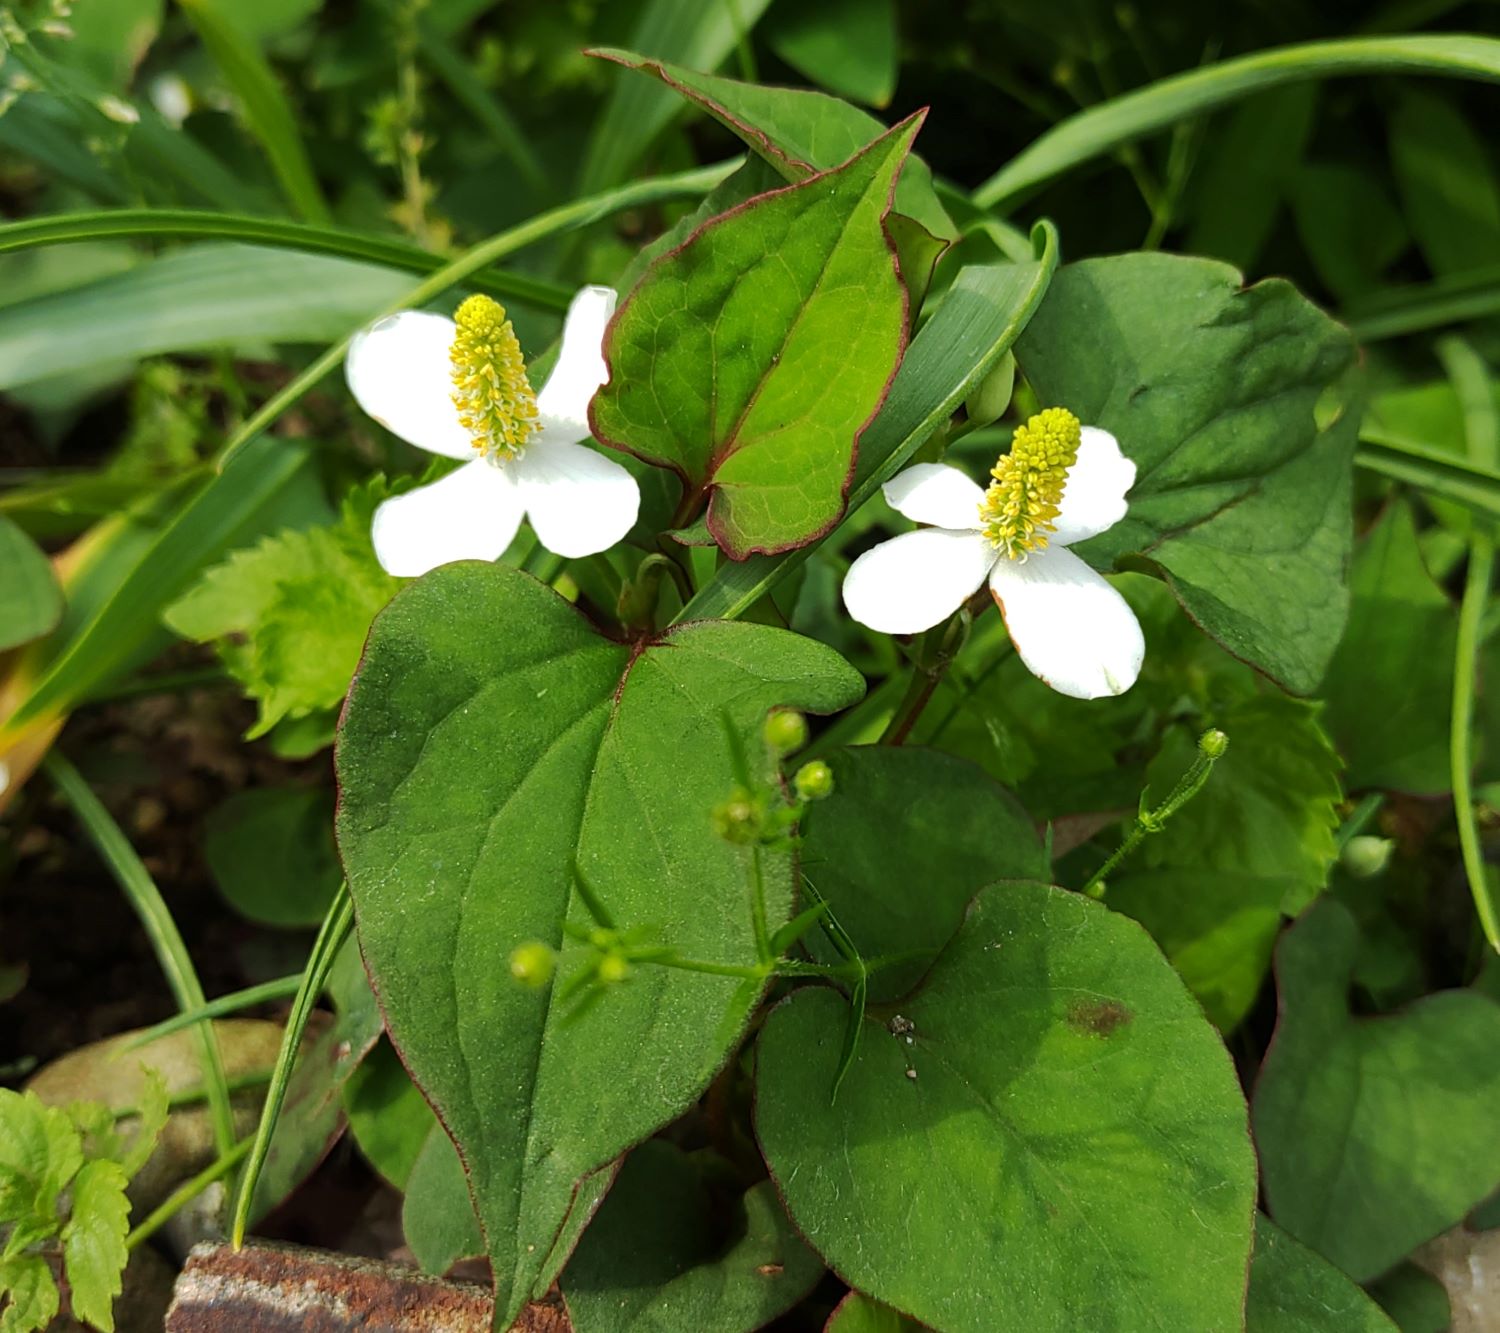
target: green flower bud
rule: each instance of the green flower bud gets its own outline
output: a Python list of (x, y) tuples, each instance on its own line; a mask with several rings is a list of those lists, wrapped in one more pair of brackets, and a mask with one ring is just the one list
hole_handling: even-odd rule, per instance
[(794, 778), (794, 787), (798, 798), (804, 802), (820, 801), (831, 795), (834, 790), (834, 778), (830, 768), (824, 761), (812, 761), (800, 767)]
[(757, 841), (760, 836), (762, 820), (758, 803), (744, 789), (739, 789), (727, 800), (714, 807), (711, 816), (715, 832), (729, 842), (748, 845)]
[(1360, 879), (1372, 878), (1384, 871), (1394, 850), (1394, 842), (1390, 839), (1369, 835), (1358, 835), (1349, 839), (1340, 856), (1340, 864), (1350, 875)]
[(606, 984), (615, 984), (626, 980), (630, 972), (630, 964), (623, 954), (612, 952), (601, 957), (597, 969), (597, 974), (600, 981)]
[(1219, 759), (1226, 751), (1230, 740), (1225, 733), (1216, 729), (1207, 730), (1200, 738), (1199, 743), (1200, 753), (1209, 759)]
[(977, 426), (988, 425), (1001, 417), (1009, 406), (1013, 395), (1016, 366), (1013, 354), (1008, 350), (996, 365), (972, 390), (966, 402), (966, 413), (970, 421)]
[(763, 738), (768, 748), (778, 757), (785, 757), (802, 748), (808, 741), (808, 726), (802, 714), (791, 710), (778, 710), (768, 714), (763, 729)]
[(551, 978), (556, 966), (556, 955), (554, 950), (540, 941), (530, 941), (512, 951), (509, 964), (512, 977), (523, 985), (538, 988), (545, 986)]

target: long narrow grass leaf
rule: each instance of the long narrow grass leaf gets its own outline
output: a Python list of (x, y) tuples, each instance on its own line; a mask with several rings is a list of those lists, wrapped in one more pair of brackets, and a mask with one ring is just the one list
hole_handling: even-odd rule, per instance
[(287, 1022), (248, 1161), (239, 1181), (231, 1232), (234, 1246), (242, 1245), (259, 1178), (269, 1152), (278, 1117), (287, 1094), (301, 1042), (312, 1013), (338, 952), (353, 925), (353, 906), (346, 885), (341, 886), (329, 908), (312, 949)]
[[(49, 777), (71, 807), (87, 835), (107, 865), (144, 928), (178, 1006), (183, 1010), (199, 1010), (205, 1003), (204, 992), (181, 934), (155, 883), (121, 829), (72, 764), (55, 750), (42, 763)], [(230, 1094), (211, 1021), (203, 1021), (196, 1028), (203, 1076), (218, 1152), (227, 1153), (235, 1142)]]
[[(1450, 732), (1450, 772), (1463, 864), (1482, 930), (1491, 948), (1500, 953), (1500, 897), (1484, 859), (1472, 797), (1472, 736), (1476, 673), (1481, 642), (1481, 624), (1488, 601), (1495, 559), (1495, 545), (1491, 525), (1477, 522), (1469, 544), (1469, 558), (1459, 615)], [(1490, 374), (1481, 358), (1468, 343), (1454, 336), (1441, 341), (1438, 351), (1459, 398), (1464, 416), (1466, 442), (1470, 460), (1481, 467), (1500, 468), (1500, 426)]]

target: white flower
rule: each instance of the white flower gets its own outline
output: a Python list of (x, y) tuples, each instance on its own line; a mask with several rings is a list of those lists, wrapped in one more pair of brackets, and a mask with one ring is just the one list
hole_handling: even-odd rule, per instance
[(1123, 693), (1138, 679), (1145, 643), (1134, 613), (1116, 589), (1067, 547), (1109, 529), (1124, 516), (1137, 469), (1106, 430), (1083, 426), (1065, 409), (1052, 408), (1017, 428), (1011, 451), (997, 463), (987, 492), (951, 465), (922, 464), (907, 469), (883, 487), (888, 502), (905, 517), (931, 526), (886, 541), (857, 558), (842, 585), (845, 603), (852, 617), (874, 630), (894, 634), (916, 634), (945, 620), (987, 581), (1020, 658), (1030, 671), (1060, 693), (1085, 700)]
[(637, 482), (622, 466), (581, 443), (591, 435), (586, 414), (592, 397), (609, 376), (602, 355), (603, 333), (617, 301), (613, 289), (591, 285), (577, 292), (567, 313), (557, 365), (540, 394), (532, 393), (515, 336), (501, 306), (488, 297), (469, 297), (454, 318), (409, 310), (375, 323), (354, 337), (346, 359), (346, 380), (361, 408), (395, 434), (432, 454), (472, 460), (439, 481), (385, 501), (376, 511), (371, 535), (380, 564), (394, 576), (417, 576), (452, 560), (495, 560), (509, 547), (524, 516), (529, 517), (540, 544), (558, 555), (581, 558), (617, 544), (635, 523), (640, 499)]

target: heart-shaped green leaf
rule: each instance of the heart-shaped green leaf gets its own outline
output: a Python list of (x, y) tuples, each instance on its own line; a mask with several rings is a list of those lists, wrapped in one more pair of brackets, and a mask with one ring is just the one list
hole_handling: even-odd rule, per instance
[[(568, 873), (574, 857), (622, 928), (655, 928), (662, 941), (695, 958), (749, 966), (756, 958), (742, 854), (713, 833), (709, 805), (736, 782), (723, 719), (746, 732), (777, 704), (822, 711), (849, 705), (863, 690), (860, 677), (831, 650), (783, 631), (750, 624), (708, 623), (673, 629), (651, 644), (607, 640), (557, 594), (513, 568), (465, 563), (445, 567), (404, 590), (376, 622), (348, 707), (336, 759), (342, 794), (338, 829), (366, 963), (384, 1006), (392, 1040), (460, 1147), (493, 1265), (502, 1327), (561, 1260), (549, 1257), (580, 1180), (688, 1106), (718, 1069), (758, 998), (759, 986), (730, 977), (646, 967), (568, 1022), (558, 993), (586, 955), (564, 936), (564, 922), (590, 925)], [(564, 947), (554, 988), (528, 990), (509, 976), (507, 955), (528, 939)], [(769, 912), (775, 926), (789, 915), (794, 887), (789, 857), (767, 857)]]
[[(760, 1328), (801, 1300), (824, 1272), (822, 1263), (798, 1236), (771, 1184), (763, 1179), (741, 1195), (734, 1185), (735, 1167), (711, 1152), (691, 1154), (661, 1139), (651, 1139), (634, 1149), (567, 1267), (561, 1285), (575, 1333), (620, 1333), (675, 1330), (747, 1330)], [(729, 1196), (728, 1210), (713, 1206)]]
[(835, 1105), (829, 1102), (849, 1007), (828, 987), (801, 988), (772, 1012), (759, 1043), (756, 1127), (763, 1150), (796, 1224), (841, 1277), (870, 1295), (948, 1333), (1168, 1328), (1207, 1333), (1241, 1329), (1256, 1178), (1242, 1097), (1225, 1049), (1176, 975), (1139, 926), (1080, 896), (1042, 885), (1013, 883), (986, 888), (920, 991), (883, 1023), (870, 1016)]
[(1343, 578), (1350, 542), (1349, 487), (1353, 413), (1324, 430), (1314, 416), (1315, 405), (1351, 364), (1354, 346), (1346, 332), (1281, 280), (1242, 287), (1239, 273), (1218, 262), (1154, 254), (1135, 254), (1085, 261), (1062, 268), (1015, 349), (1017, 360), (1044, 405), (1060, 405), (1112, 432), (1138, 469), (1126, 519), (1076, 549), (1096, 567), (1107, 570), (1125, 555), (1144, 554), (1162, 570), (1189, 614), (1222, 645), (1297, 693), (1316, 688), (1342, 631), (1348, 600)]
[(1495, 1126), (1500, 1120), (1500, 1006), (1474, 991), (1446, 991), (1427, 996), (1398, 1014), (1356, 1018), (1349, 1011), (1346, 993), (1359, 942), (1358, 928), (1347, 907), (1325, 896), (1282, 938), (1276, 960), (1281, 1018), (1254, 1093), (1253, 1121), (1268, 1208), (1277, 1223), (1361, 1282), (1375, 1276), (1460, 1219), (1500, 1185), (1500, 1160), (1494, 1151)]
[[(1319, 693), (1325, 700), (1325, 721), (1347, 764), (1347, 784), (1353, 790), (1375, 787), (1419, 794), (1438, 794), (1450, 790), (1449, 728), (1458, 623), (1456, 609), (1425, 567), (1410, 506), (1398, 500), (1363, 539), (1352, 566), (1350, 621)], [(1412, 644), (1423, 645), (1420, 654), (1410, 650)]]
[(653, 263), (611, 323), (604, 347), (612, 378), (593, 399), (590, 415), (595, 435), (603, 442), (679, 473), (685, 488), (685, 511), (707, 496), (707, 525), (720, 546), (735, 559), (798, 547), (830, 530), (842, 513), (859, 437), (882, 403), (905, 346), (907, 302), (885, 222), (893, 187), (922, 118), (912, 117), (832, 171), (756, 198), (704, 224), (679, 247)]
[[(923, 747), (863, 746), (844, 748), (826, 756), (835, 777), (835, 794), (810, 811), (802, 849), (802, 869), (867, 961), (883, 956), (905, 959), (875, 971), (868, 982), (871, 1000), (895, 999), (916, 984), (962, 921), (967, 905), (981, 886), (1003, 879), (1033, 879), (1049, 874), (1041, 843), (1028, 815), (1012, 795), (967, 760)], [(816, 932), (806, 940), (814, 955), (832, 962), (837, 958)]]
[(1280, 1229), (1264, 1215), (1257, 1215), (1254, 1250), (1246, 1308), (1246, 1333), (1397, 1333), (1395, 1324), (1368, 1295), (1338, 1269)]

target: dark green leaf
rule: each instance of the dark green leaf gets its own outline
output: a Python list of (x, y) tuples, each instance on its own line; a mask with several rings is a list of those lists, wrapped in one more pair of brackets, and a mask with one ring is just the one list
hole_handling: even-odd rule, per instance
[(429, 1273), (442, 1274), (462, 1259), (485, 1253), (484, 1237), (475, 1216), (463, 1164), (454, 1145), (440, 1125), (434, 1124), (414, 1161), (405, 1185), (402, 1218), (404, 1237), (421, 1267)]
[(905, 345), (906, 298), (884, 225), (892, 188), (921, 120), (913, 118), (832, 172), (757, 199), (710, 222), (651, 266), (612, 322), (604, 350), (612, 377), (592, 402), (591, 419), (598, 439), (679, 474), (691, 496), (708, 499), (707, 523), (719, 545), (734, 558), (797, 547), (827, 532), (842, 514), (859, 437), (883, 401)]
[(1391, 1318), (1403, 1333), (1444, 1333), (1451, 1328), (1451, 1314), (1448, 1296), (1443, 1284), (1425, 1270), (1407, 1261), (1370, 1285), (1370, 1293)]
[(1457, 628), (1456, 610), (1433, 580), (1424, 563), (1410, 507), (1398, 499), (1365, 537), (1356, 555), (1351, 576), (1352, 601), (1348, 627), (1320, 691), (1326, 701), (1324, 719), (1347, 765), (1347, 785), (1353, 790), (1379, 788), (1429, 795), (1449, 790), (1449, 721)]
[(320, 788), (262, 788), (237, 792), (209, 813), (205, 823), (204, 854), (218, 887), (234, 908), (250, 920), (277, 927), (315, 927), (323, 918), (342, 878), (332, 835), (333, 800), (330, 793)]
[(1350, 1015), (1346, 993), (1358, 943), (1355, 921), (1343, 904), (1325, 897), (1284, 936), (1276, 956), (1281, 1019), (1255, 1089), (1253, 1119), (1268, 1207), (1278, 1224), (1359, 1281), (1373, 1277), (1449, 1226), (1500, 1185), (1500, 1163), (1492, 1149), (1500, 1102), (1500, 1006), (1472, 991), (1446, 991), (1425, 997), (1398, 1014), (1361, 1018)]
[[(1049, 868), (1032, 822), (1012, 795), (967, 761), (920, 747), (867, 746), (842, 749), (825, 756), (835, 776), (835, 794), (810, 811), (801, 856), (802, 872), (814, 884), (867, 963), (882, 955), (915, 957), (873, 973), (868, 983), (871, 1002), (893, 999), (912, 988), (959, 925), (976, 891), (997, 880), (1045, 878)], [(814, 956), (833, 963), (838, 957), (816, 930), (806, 940)]]
[(1246, 1333), (1396, 1333), (1396, 1328), (1376, 1304), (1342, 1272), (1281, 1230), (1265, 1216), (1256, 1214), (1255, 1249), (1251, 1268), (1246, 1313)]
[(1226, 1052), (1181, 982), (1138, 926), (1079, 896), (1041, 885), (1016, 883), (985, 889), (920, 992), (902, 1003), (903, 1024), (870, 1021), (833, 1113), (828, 1096), (847, 1007), (830, 988), (803, 988), (772, 1011), (759, 1044), (756, 1126), (761, 1145), (796, 1224), (840, 1276), (882, 1301), (944, 1331), (1165, 1329), (1240, 1330), (1256, 1180), (1242, 1097)]
[[(500, 1320), (514, 1317), (540, 1278), (580, 1181), (689, 1105), (720, 1065), (757, 997), (737, 979), (652, 968), (638, 972), (571, 1023), (557, 994), (589, 955), (562, 934), (564, 921), (586, 921), (569, 875), (574, 857), (621, 925), (653, 931), (687, 956), (749, 966), (755, 959), (743, 856), (712, 833), (709, 807), (735, 785), (722, 718), (751, 735), (773, 705), (824, 711), (850, 704), (863, 688), (858, 676), (827, 648), (767, 627), (716, 623), (684, 626), (643, 647), (606, 640), (553, 592), (512, 568), (456, 563), (405, 589), (376, 623), (348, 708), (337, 758), (342, 791), (339, 833), (366, 961), (380, 991), (393, 1042), (464, 1152), (496, 1275)], [(554, 991), (529, 990), (510, 979), (504, 960), (515, 947), (534, 938), (565, 949)], [(766, 858), (771, 928), (789, 916), (794, 890), (790, 862), (780, 855)]]
[(1138, 253), (1064, 266), (1014, 350), (1041, 403), (1069, 407), (1086, 423), (1109, 429), (1139, 468), (1126, 519), (1077, 549), (1097, 567), (1107, 569), (1123, 556), (1140, 552), (1161, 567), (1189, 614), (1229, 650), (1301, 693), (1314, 689), (1339, 638), (1347, 603), (1342, 576), (1349, 543), (1348, 493), (1352, 419), (1320, 431), (1313, 407), (1349, 366), (1353, 349), (1347, 334), (1284, 282), (1268, 281), (1243, 289), (1236, 271), (1211, 261)]
[(692, 1330), (696, 1333), (736, 1333), (761, 1327), (804, 1297), (824, 1270), (821, 1262), (795, 1232), (771, 1184), (763, 1181), (741, 1196), (733, 1191), (733, 1169), (710, 1154), (691, 1155), (664, 1141), (652, 1139), (635, 1149), (627, 1158), (611, 1190), (564, 1271), (562, 1288), (575, 1333), (623, 1333), (627, 1330)]
[(772, 49), (793, 68), (832, 93), (880, 108), (888, 104), (894, 92), (899, 68), (895, 0), (826, 0), (818, 5), (784, 4), (772, 11), (763, 31)]
[(1493, 266), (1500, 251), (1500, 187), (1492, 162), (1491, 147), (1448, 98), (1406, 87), (1397, 102), (1390, 121), (1390, 149), (1395, 176), (1412, 231), (1434, 275), (1440, 276)]
[(343, 1100), (351, 1133), (371, 1165), (395, 1188), (404, 1191), (428, 1137), (435, 1131), (447, 1143), (431, 1110), (388, 1044), (381, 1043), (366, 1057), (344, 1087)]

